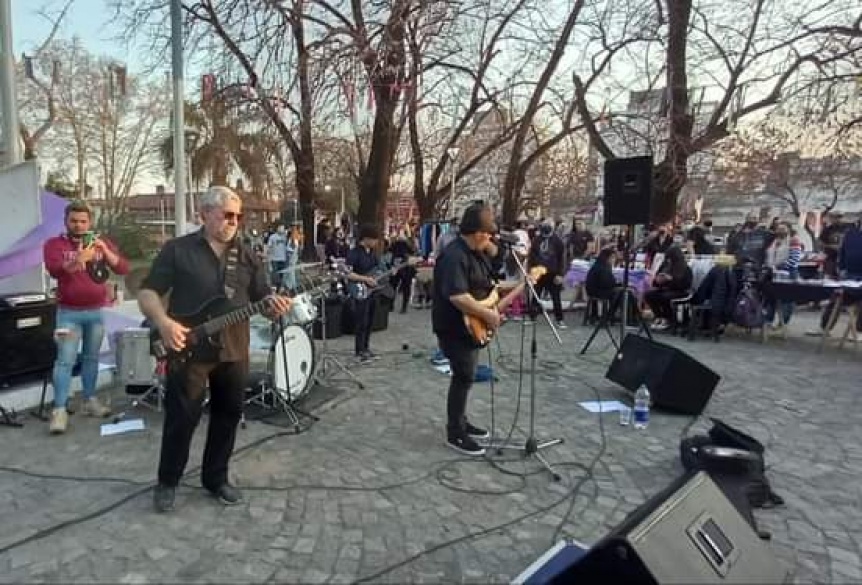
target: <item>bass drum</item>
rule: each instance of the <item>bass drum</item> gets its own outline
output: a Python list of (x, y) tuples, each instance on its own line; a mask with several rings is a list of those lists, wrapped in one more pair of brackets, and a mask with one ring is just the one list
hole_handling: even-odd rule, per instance
[(274, 349), (271, 353), (269, 368), (273, 376), (274, 389), (284, 400), (291, 401), (297, 400), (305, 396), (310, 388), (314, 377), (316, 355), (314, 342), (304, 327), (297, 325), (287, 325), (281, 335), (274, 340)]

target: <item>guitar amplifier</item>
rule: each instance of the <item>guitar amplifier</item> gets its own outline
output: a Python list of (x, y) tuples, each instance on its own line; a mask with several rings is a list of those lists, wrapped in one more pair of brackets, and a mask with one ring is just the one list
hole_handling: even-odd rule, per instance
[(156, 361), (154, 357), (150, 355), (150, 330), (146, 328), (127, 328), (116, 333), (115, 341), (116, 355), (116, 375), (119, 382), (127, 386), (147, 386), (153, 384), (155, 379)]
[(56, 355), (54, 336), (56, 317), (56, 302), (42, 293), (20, 293), (18, 294), (0, 296), (0, 383), (7, 383), (9, 379), (24, 375), (47, 372), (53, 367)]

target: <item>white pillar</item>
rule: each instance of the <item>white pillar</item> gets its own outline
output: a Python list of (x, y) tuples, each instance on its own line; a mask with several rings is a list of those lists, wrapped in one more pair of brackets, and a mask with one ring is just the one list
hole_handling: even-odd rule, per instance
[(175, 205), (174, 211), (175, 235), (180, 236), (185, 233), (187, 221), (185, 177), (185, 145), (184, 102), (182, 26), (181, 0), (171, 0), (172, 77), (173, 81), (173, 145)]
[(5, 149), (5, 164), (9, 166), (22, 162), (23, 154), (19, 142), (19, 129), (15, 69), (12, 35), (11, 0), (0, 0), (0, 37), (2, 56), (2, 62), (0, 62), (0, 104), (2, 104), (4, 151)]

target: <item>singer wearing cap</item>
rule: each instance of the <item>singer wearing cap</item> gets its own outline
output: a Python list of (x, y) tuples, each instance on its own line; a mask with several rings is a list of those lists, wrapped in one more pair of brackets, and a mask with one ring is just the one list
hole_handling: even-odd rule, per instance
[(460, 235), (447, 246), (436, 262), (434, 270), (432, 323), (441, 351), (449, 359), (451, 375), (447, 401), (447, 444), (453, 449), (463, 454), (481, 456), (486, 452), (476, 441), (489, 437), (489, 432), (470, 423), (465, 414), (468, 395), (474, 379), (478, 362), (480, 345), (476, 342), (465, 324), (465, 314), (479, 318), (492, 330), (499, 328), (501, 321), (500, 313), (523, 289), (523, 284), (516, 286), (498, 303), (487, 306), (481, 302), (489, 298), (496, 285), (494, 263), (500, 251), (491, 239), (497, 230), (491, 209), (483, 204), (473, 204), (465, 210), (459, 228)]

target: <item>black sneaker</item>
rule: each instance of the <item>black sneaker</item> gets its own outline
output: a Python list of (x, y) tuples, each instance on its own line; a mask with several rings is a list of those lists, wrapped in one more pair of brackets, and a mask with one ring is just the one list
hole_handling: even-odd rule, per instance
[(223, 504), (226, 506), (233, 506), (242, 503), (243, 500), (241, 491), (227, 483), (225, 483), (215, 490), (210, 490), (211, 495), (219, 500)]
[(470, 423), (471, 422), (466, 422), (465, 425), (466, 434), (475, 439), (486, 439), (490, 437), (490, 433), (486, 430), (475, 426)]
[(375, 360), (379, 360), (381, 356), (379, 356), (370, 350), (366, 350), (365, 355), (369, 357), (370, 359)]
[(465, 434), (466, 435), (450, 437), (447, 441), (448, 446), (454, 450), (466, 455), (473, 456), (481, 456), (485, 454), (485, 449), (476, 443), (474, 439)]
[(373, 361), (373, 357), (366, 352), (363, 352), (357, 355), (360, 364), (367, 364), (372, 362)]
[(155, 487), (153, 499), (155, 510), (160, 513), (165, 513), (173, 511), (175, 507), (175, 488), (163, 484), (159, 484)]

